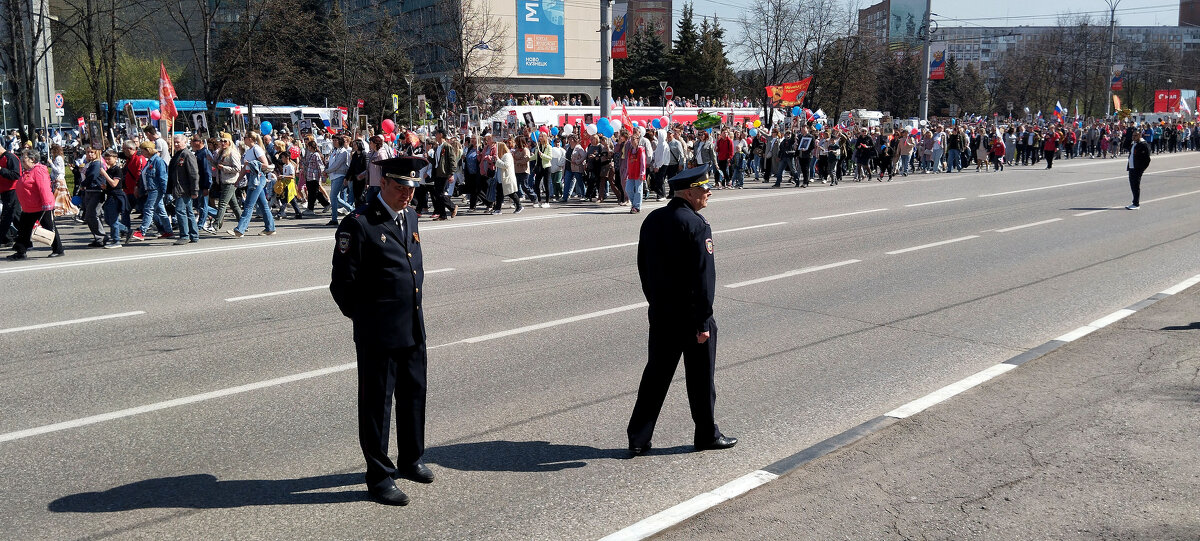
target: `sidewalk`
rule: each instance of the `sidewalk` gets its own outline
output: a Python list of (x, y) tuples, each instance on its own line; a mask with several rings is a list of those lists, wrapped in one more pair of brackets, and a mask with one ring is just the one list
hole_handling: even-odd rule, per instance
[(1162, 300), (1126, 318), (874, 434), (662, 533), (657, 539), (1200, 539), (1200, 290), (1199, 286)]

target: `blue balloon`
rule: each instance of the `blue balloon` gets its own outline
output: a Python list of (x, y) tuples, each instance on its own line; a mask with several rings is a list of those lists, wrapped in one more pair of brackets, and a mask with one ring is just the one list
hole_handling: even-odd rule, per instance
[(268, 135), (272, 133), (273, 128), (272, 124), (268, 121), (263, 120), (260, 124), (260, 133), (263, 135)]
[(651, 121), (652, 126), (656, 129), (660, 129), (662, 128), (661, 124), (660, 119), (656, 118)]
[(748, 132), (751, 137), (757, 136), (758, 130), (754, 128), (750, 128)]
[(531, 134), (531, 141), (536, 142), (538, 141), (539, 132), (534, 130)]
[(800, 107), (795, 105), (792, 109), (792, 116), (798, 116), (800, 115), (802, 111)]
[(614, 133), (615, 133), (614, 129), (611, 124), (606, 122), (605, 126), (601, 127), (597, 126), (598, 130), (604, 137), (609, 138), (613, 137)]
[(559, 130), (557, 126), (552, 126), (550, 129), (550, 133), (552, 136), (556, 136), (559, 134)]
[(596, 124), (598, 128), (602, 127), (611, 128), (611, 123), (609, 119), (604, 117), (599, 118), (601, 119), (596, 120)]
[(823, 124), (820, 123), (816, 123), (813, 127), (817, 130), (822, 130), (823, 128)]

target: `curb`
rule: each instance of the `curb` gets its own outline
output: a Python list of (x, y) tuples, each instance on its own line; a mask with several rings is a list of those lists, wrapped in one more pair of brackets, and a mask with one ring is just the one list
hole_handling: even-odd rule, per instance
[(845, 448), (904, 419), (1012, 370), (1029, 361), (1043, 356), (1069, 343), (1127, 317), (1156, 303), (1200, 283), (1200, 273), (1148, 298), (1096, 320), (1056, 338), (883, 414), (764, 467), (737, 478), (717, 488), (662, 511), (604, 537), (599, 541), (630, 541), (646, 539), (722, 503), (747, 493), (756, 488), (797, 470), (817, 459)]

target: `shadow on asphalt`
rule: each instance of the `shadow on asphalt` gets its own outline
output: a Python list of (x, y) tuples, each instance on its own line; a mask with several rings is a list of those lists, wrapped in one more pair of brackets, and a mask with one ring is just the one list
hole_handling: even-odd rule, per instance
[[(464, 443), (428, 448), (424, 457), (425, 461), (447, 468), (464, 471), (531, 472), (553, 472), (586, 466), (589, 460), (606, 459), (626, 459), (630, 457), (628, 448), (603, 449), (582, 445), (567, 445), (538, 441), (517, 442), (511, 441), (488, 441), (486, 442)], [(677, 446), (668, 448), (652, 448), (648, 455), (669, 455), (693, 452), (693, 446)]]
[[(368, 496), (361, 488), (364, 476), (359, 472), (280, 480), (242, 480), (222, 481), (210, 474), (198, 474), (145, 480), (117, 487), (101, 492), (85, 492), (59, 498), (48, 505), (48, 511), (59, 513), (94, 513), (117, 512), (153, 508), (178, 508), (209, 509), (269, 505), (324, 504), (363, 501)], [(355, 485), (355, 490), (330, 492), (308, 492), (309, 491)]]
[(1200, 322), (1193, 322), (1188, 325), (1170, 326), (1164, 327), (1159, 330), (1173, 331), (1184, 330), (1196, 330), (1200, 329)]

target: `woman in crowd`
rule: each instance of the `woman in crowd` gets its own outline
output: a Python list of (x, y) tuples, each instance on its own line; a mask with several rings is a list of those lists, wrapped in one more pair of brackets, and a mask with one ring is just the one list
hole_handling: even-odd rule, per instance
[(276, 234), (274, 221), (265, 192), (266, 186), (267, 161), (266, 152), (263, 148), (260, 136), (254, 132), (249, 132), (245, 136), (243, 141), (246, 147), (242, 160), (243, 164), (242, 175), (246, 180), (247, 194), (240, 218), (236, 227), (228, 233), (235, 238), (241, 238), (248, 228), (256, 207), (264, 219), (264, 229), (260, 235), (269, 236)]
[(495, 200), (492, 214), (497, 215), (501, 213), (503, 199), (506, 195), (512, 200), (514, 208), (514, 214), (519, 213), (523, 210), (513, 158), (506, 143), (497, 143), (497, 153), (495, 161), (496, 174), (492, 181), (494, 185)]
[(530, 153), (528, 149), (528, 143), (524, 135), (520, 135), (515, 138), (510, 153), (514, 166), (515, 176), (519, 187), (526, 198), (536, 206), (538, 202), (538, 199), (529, 180), (529, 175)]
[(55, 201), (55, 216), (69, 216), (78, 214), (79, 210), (71, 200), (71, 194), (65, 179), (65, 171), (66, 165), (62, 145), (54, 144), (50, 149), (49, 171), (54, 191)]
[[(325, 163), (316, 141), (310, 138), (306, 144), (307, 151), (301, 163), (301, 174), (307, 194), (307, 209), (311, 212), (315, 212), (315, 205), (319, 200), (323, 207), (322, 212), (328, 211), (330, 204), (329, 200), (325, 195), (320, 184), (324, 175)], [(250, 206), (249, 201), (245, 206)]]
[(550, 175), (552, 154), (549, 142), (550, 136), (546, 133), (541, 133), (535, 145), (533, 159), (536, 164), (533, 183), (535, 195), (541, 200), (535, 205), (541, 208), (549, 208), (549, 203), (552, 193), (550, 182)]
[(20, 157), (22, 173), (14, 186), (20, 206), (23, 211), (17, 224), (17, 235), (14, 245), (15, 252), (6, 258), (13, 261), (26, 259), (28, 250), (32, 247), (32, 233), (36, 225), (48, 230), (54, 235), (50, 257), (56, 257), (64, 255), (61, 238), (55, 228), (53, 217), (55, 206), (49, 171), (40, 161), (40, 154), (31, 148), (27, 148), (21, 151)]
[(625, 147), (627, 153), (624, 160), (626, 184), (624, 191), (628, 198), (631, 206), (630, 213), (635, 214), (640, 213), (645, 175), (647, 167), (647, 157), (644, 146), (626, 141)]
[(232, 209), (233, 213), (240, 217), (242, 208), (235, 196), (242, 166), (241, 153), (234, 147), (232, 136), (228, 133), (222, 133), (219, 142), (220, 148), (215, 160), (216, 164), (217, 180), (212, 187), (215, 191), (216, 210), (212, 225), (216, 231), (223, 230), (223, 222), (227, 208)]

